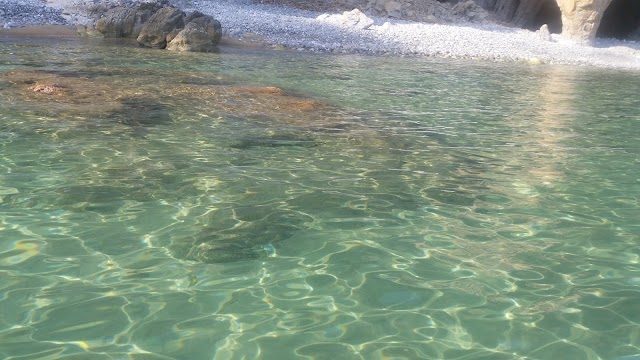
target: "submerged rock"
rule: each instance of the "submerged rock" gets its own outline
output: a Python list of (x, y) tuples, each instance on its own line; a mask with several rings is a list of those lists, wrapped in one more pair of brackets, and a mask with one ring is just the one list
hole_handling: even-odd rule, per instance
[(47, 94), (62, 94), (66, 93), (67, 89), (65, 87), (55, 84), (43, 84), (37, 83), (29, 87), (29, 89), (35, 92), (37, 92)]
[(269, 148), (284, 147), (302, 147), (306, 148), (320, 145), (311, 137), (300, 134), (284, 134), (278, 134), (261, 137), (250, 137), (241, 139), (240, 141), (231, 145), (232, 148), (243, 149), (247, 149), (257, 147), (265, 147)]
[[(335, 119), (324, 116), (317, 116), (316, 111), (327, 112), (328, 106), (315, 100), (286, 94), (283, 90), (277, 87), (254, 87), (214, 85), (221, 80), (216, 78), (185, 75), (168, 77), (163, 73), (146, 72), (144, 76), (140, 76), (140, 70), (123, 68), (111, 74), (91, 69), (70, 72), (14, 70), (16, 71), (0, 72), (0, 96), (8, 96), (18, 102), (30, 102), (34, 111), (58, 117), (67, 118), (107, 117), (120, 119), (120, 115), (114, 117), (113, 114), (122, 114), (122, 118), (130, 117), (132, 109), (146, 117), (142, 120), (131, 121), (131, 124), (147, 126), (173, 121), (166, 114), (170, 112), (172, 102), (166, 99), (175, 99), (178, 104), (191, 101), (198, 103), (204, 101), (211, 104), (214, 111), (232, 112), (243, 118), (263, 122), (268, 121), (305, 128), (331, 126)], [(146, 120), (151, 114), (157, 114), (154, 120)], [(148, 86), (151, 81), (155, 86)], [(180, 82), (187, 79), (188, 83)], [(122, 123), (130, 122), (117, 120)], [(203, 80), (201, 84), (197, 80)]]
[(194, 236), (191, 249), (186, 256), (187, 259), (210, 263), (246, 260), (269, 257), (275, 255), (275, 245), (293, 236), (298, 231), (306, 229), (313, 219), (306, 215), (298, 212), (284, 210), (270, 206), (243, 206), (219, 210), (210, 215), (208, 226)]
[(193, 248), (192, 252), (189, 254), (188, 258), (207, 263), (220, 263), (236, 261), (257, 259), (266, 258), (275, 255), (275, 249), (273, 245), (269, 244), (250, 246), (243, 246), (243, 244), (225, 243), (213, 243), (203, 243)]
[(42, 71), (29, 71), (18, 70), (0, 73), (0, 83), (6, 83), (6, 91), (0, 91), (1, 96), (11, 96), (14, 102), (27, 102), (31, 104), (31, 108), (44, 114), (49, 114), (64, 117), (86, 117), (98, 113), (117, 110), (121, 108), (117, 93), (111, 90), (111, 87), (107, 84), (90, 80), (85, 77), (67, 76), (55, 73)]

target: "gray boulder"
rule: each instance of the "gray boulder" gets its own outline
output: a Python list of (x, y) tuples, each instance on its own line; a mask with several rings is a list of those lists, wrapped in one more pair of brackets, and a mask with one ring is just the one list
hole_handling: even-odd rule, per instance
[(343, 24), (353, 27), (357, 29), (365, 30), (370, 28), (374, 24), (374, 20), (368, 17), (368, 16), (358, 9), (354, 9), (351, 11), (345, 11), (342, 16), (342, 20)]
[(137, 38), (137, 42), (143, 46), (153, 48), (165, 48), (168, 42), (175, 37), (180, 30), (184, 28), (184, 21), (185, 13), (180, 9), (169, 7), (164, 7), (153, 14), (149, 19), (142, 27), (139, 35)]
[(222, 30), (220, 22), (216, 20), (212, 17), (207, 15), (203, 15), (194, 18), (188, 22), (184, 29), (177, 34), (175, 38), (168, 43), (167, 50), (178, 51), (207, 52), (214, 51), (222, 36)]
[(106, 38), (134, 38), (138, 36), (145, 22), (149, 20), (153, 14), (161, 8), (161, 5), (154, 3), (143, 3), (136, 7), (131, 8), (120, 6), (116, 7), (107, 11), (96, 23), (95, 29), (102, 34)]

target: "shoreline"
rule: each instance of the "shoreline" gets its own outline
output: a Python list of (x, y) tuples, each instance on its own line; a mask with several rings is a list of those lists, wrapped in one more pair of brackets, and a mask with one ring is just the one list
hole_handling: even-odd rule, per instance
[(478, 59), (496, 61), (508, 61), (601, 67), (640, 70), (640, 43), (608, 39), (597, 39), (594, 45), (579, 45), (554, 34), (546, 41), (538, 32), (509, 27), (490, 22), (481, 24), (468, 22), (448, 23), (426, 23), (370, 16), (374, 24), (366, 30), (344, 24), (337, 14), (291, 8), (283, 6), (254, 4), (250, 5), (239, 4), (233, 0), (221, 0), (217, 2), (198, 2), (198, 6), (186, 10), (196, 10), (215, 16), (231, 36), (240, 37), (245, 33), (255, 34), (263, 38), (266, 45), (274, 46), (278, 45), (303, 51), (320, 52), (377, 54), (407, 56), (423, 56), (445, 58)]
[[(44, 37), (75, 38), (81, 38), (78, 34), (75, 26), (67, 25), (32, 25), (24, 27), (7, 29), (0, 28), (0, 37), (4, 36), (17, 37), (34, 37), (39, 38)], [(222, 46), (238, 47), (269, 50), (271, 47), (254, 42), (223, 36), (219, 43)], [(134, 42), (136, 40), (127, 39)]]
[[(346, 23), (340, 14), (297, 9), (283, 5), (260, 4), (245, 0), (199, 0), (181, 8), (186, 11), (199, 11), (212, 16), (221, 22), (225, 36), (221, 46), (235, 45), (327, 53), (366, 54), (400, 56), (424, 56), (428, 57), (500, 61), (528, 62), (532, 64), (550, 64), (602, 67), (639, 71), (640, 67), (640, 42), (606, 39), (596, 39), (593, 45), (579, 45), (554, 34), (545, 38), (537, 32), (505, 26), (490, 22), (480, 23), (461, 22), (453, 23), (427, 23), (370, 16), (371, 26), (365, 30)], [(64, 36), (75, 34), (74, 26), (89, 18), (73, 0), (48, 0), (49, 9), (56, 9), (66, 16), (69, 30)], [(49, 29), (50, 33), (42, 36), (54, 36), (55, 30), (46, 26), (32, 25), (0, 30), (0, 34), (31, 34), (38, 36), (38, 28)]]
[(0, 35), (9, 36), (45, 37), (69, 37), (78, 36), (76, 28), (74, 26), (66, 25), (31, 25), (23, 27), (6, 29), (0, 28)]

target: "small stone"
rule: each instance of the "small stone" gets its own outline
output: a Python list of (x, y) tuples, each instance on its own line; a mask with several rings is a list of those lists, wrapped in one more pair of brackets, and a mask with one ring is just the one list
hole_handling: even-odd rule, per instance
[(542, 60), (536, 57), (532, 57), (532, 58), (527, 59), (527, 63), (531, 65), (539, 65), (543, 64)]

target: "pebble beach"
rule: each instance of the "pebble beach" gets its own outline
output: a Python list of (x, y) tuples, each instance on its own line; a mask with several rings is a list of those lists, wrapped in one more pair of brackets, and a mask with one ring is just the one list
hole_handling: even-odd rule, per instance
[[(197, 10), (213, 16), (221, 22), (225, 35), (229, 38), (255, 43), (268, 47), (298, 51), (373, 54), (397, 56), (428, 56), (448, 58), (462, 58), (526, 62), (533, 64), (559, 64), (640, 70), (640, 42), (609, 39), (596, 39), (592, 45), (576, 44), (557, 35), (543, 36), (538, 32), (515, 28), (489, 22), (477, 23), (468, 22), (426, 23), (406, 21), (384, 17), (368, 16), (372, 23), (365, 28), (346, 22), (340, 13), (334, 13), (299, 9), (284, 5), (262, 4), (257, 0), (180, 1), (171, 3), (188, 11)], [(86, 24), (92, 21), (90, 10), (94, 2), (90, 0), (3, 0), (0, 4), (0, 24), (7, 33), (13, 29), (39, 25), (70, 25)]]

